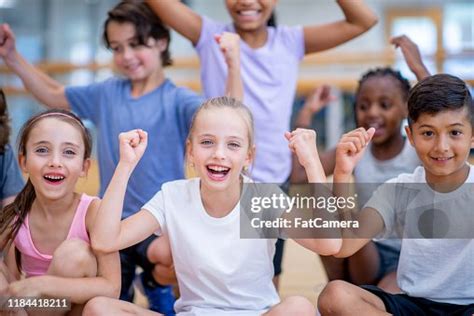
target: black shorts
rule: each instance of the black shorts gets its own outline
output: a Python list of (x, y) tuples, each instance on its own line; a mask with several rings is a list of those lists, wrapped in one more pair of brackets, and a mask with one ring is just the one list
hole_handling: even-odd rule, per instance
[(375, 286), (369, 285), (361, 286), (361, 287), (380, 298), (383, 302), (387, 311), (388, 312), (396, 316), (400, 315), (401, 316), (424, 316), (422, 315), (431, 316), (470, 316), (474, 315), (474, 304), (466, 305), (459, 305), (446, 303), (442, 303), (423, 298), (411, 297), (405, 294), (390, 294)]
[(149, 246), (157, 237), (157, 236), (153, 234), (143, 241), (137, 244), (131, 246), (120, 251), (121, 267), (121, 274), (122, 278), (120, 300), (133, 301), (133, 290), (132, 286), (135, 277), (136, 267), (139, 266), (143, 269), (145, 281), (153, 280), (152, 271), (154, 267), (154, 264), (150, 262), (147, 256), (147, 250)]

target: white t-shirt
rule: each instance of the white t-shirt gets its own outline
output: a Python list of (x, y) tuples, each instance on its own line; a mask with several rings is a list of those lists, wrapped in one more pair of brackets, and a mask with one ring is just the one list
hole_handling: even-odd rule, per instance
[(279, 297), (272, 282), (274, 272), (272, 260), (275, 249), (275, 239), (240, 239), (240, 202), (227, 216), (220, 218), (211, 217), (206, 211), (201, 200), (199, 178), (186, 180), (181, 180), (165, 183), (162, 188), (143, 208), (149, 211), (156, 218), (164, 232), (168, 233), (181, 296), (175, 304), (175, 310), (181, 315), (255, 315), (263, 312), (279, 302)]
[[(449, 193), (440, 193), (432, 190), (426, 182), (424, 167), (419, 167), (411, 174), (403, 174), (379, 187), (366, 205), (377, 210), (382, 217), (385, 225), (384, 236), (395, 234), (403, 238), (397, 276), (398, 284), (402, 291), (413, 297), (421, 297), (440, 302), (463, 305), (474, 304), (474, 239), (456, 239), (451, 237), (471, 231), (474, 224), (474, 210), (472, 206), (474, 201), (474, 167), (470, 165), (470, 173), (464, 185)], [(422, 239), (426, 219), (433, 233), (442, 233), (446, 238), (430, 239)]]

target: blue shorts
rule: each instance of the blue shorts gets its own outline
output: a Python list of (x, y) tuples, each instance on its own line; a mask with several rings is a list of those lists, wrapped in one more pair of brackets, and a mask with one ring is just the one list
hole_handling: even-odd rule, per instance
[(454, 316), (470, 316), (474, 315), (474, 304), (466, 305), (459, 305), (446, 303), (442, 303), (423, 298), (415, 297), (411, 297), (405, 294), (390, 294), (375, 286), (368, 285), (360, 287), (364, 289), (380, 298), (383, 302), (387, 311), (395, 316), (415, 315), (420, 316), (443, 316), (447, 315)]
[(374, 242), (378, 252), (379, 256), (379, 268), (376, 279), (376, 284), (386, 275), (392, 272), (397, 270), (400, 255), (400, 251), (384, 244), (378, 242)]

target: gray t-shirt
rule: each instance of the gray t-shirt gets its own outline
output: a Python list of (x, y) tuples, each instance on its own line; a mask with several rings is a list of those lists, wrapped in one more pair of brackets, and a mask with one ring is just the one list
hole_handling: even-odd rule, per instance
[[(465, 305), (474, 303), (474, 239), (449, 238), (469, 229), (474, 217), (472, 205), (474, 197), (473, 191), (474, 173), (474, 167), (470, 165), (470, 173), (464, 185), (449, 193), (441, 193), (433, 191), (426, 183), (424, 167), (419, 167), (411, 174), (403, 174), (379, 187), (366, 205), (377, 210), (383, 218), (385, 229), (381, 238), (395, 234), (403, 238), (397, 276), (398, 284), (402, 291), (413, 297), (421, 297), (440, 302)], [(427, 210), (436, 210), (431, 219), (435, 233), (443, 233), (446, 238), (428, 239), (421, 239), (423, 235), (421, 220)], [(443, 218), (448, 221), (443, 222)]]
[[(354, 176), (355, 180), (359, 185), (357, 186), (358, 202), (361, 208), (367, 202), (378, 185), (403, 173), (412, 173), (415, 169), (417, 167), (421, 165), (420, 161), (413, 147), (406, 138), (405, 140), (404, 147), (398, 155), (391, 159), (382, 161), (374, 157), (371, 151), (371, 143), (354, 170)], [(400, 251), (401, 245), (400, 239), (390, 238), (389, 239), (375, 240), (377, 242), (397, 251)]]

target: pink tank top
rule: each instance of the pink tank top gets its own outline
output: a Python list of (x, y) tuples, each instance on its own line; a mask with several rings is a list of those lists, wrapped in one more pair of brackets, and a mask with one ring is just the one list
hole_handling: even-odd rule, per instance
[[(52, 260), (52, 255), (42, 254), (35, 246), (31, 234), (29, 224), (29, 213), (21, 226), (15, 238), (14, 244), (21, 254), (21, 266), (27, 277), (45, 275)], [(87, 232), (85, 220), (88, 208), (90, 204), (97, 197), (93, 197), (83, 194), (82, 195), (74, 216), (66, 239), (80, 239), (90, 244), (90, 240)]]

